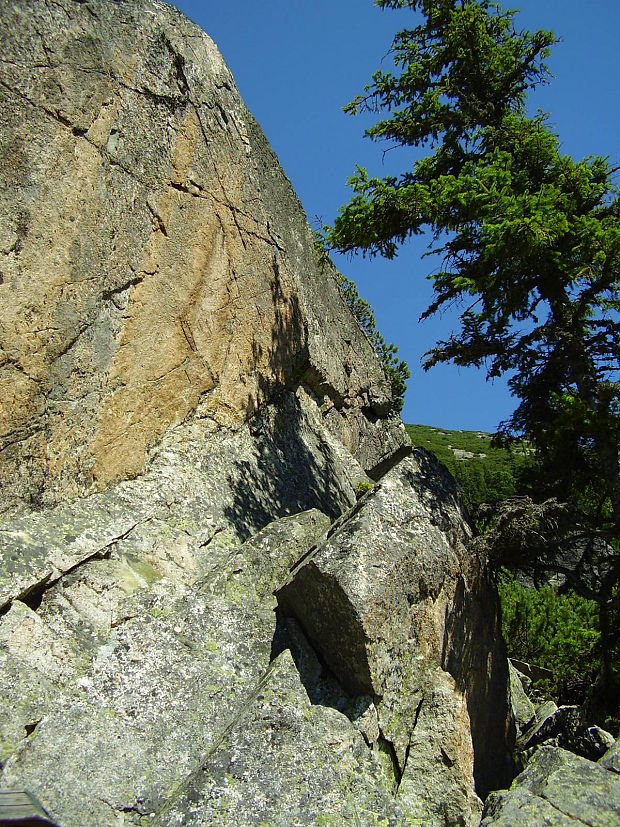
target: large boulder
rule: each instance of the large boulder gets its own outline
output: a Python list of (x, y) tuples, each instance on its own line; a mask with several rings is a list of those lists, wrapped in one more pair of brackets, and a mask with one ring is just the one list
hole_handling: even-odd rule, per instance
[(497, 630), (497, 599), (487, 580), (482, 562), (467, 552), (468, 528), (453, 480), (432, 456), (419, 449), (389, 472), (342, 523), (332, 529), (327, 539), (299, 563), (277, 595), (281, 609), (297, 619), (320, 656), (349, 694), (367, 696), (376, 709), (380, 744), (393, 756), (395, 780), (401, 798), (424, 824), (477, 824), (480, 812), (476, 789), (482, 794), (510, 779), (510, 760), (505, 751), (510, 721), (507, 698), (507, 661)]
[(0, 179), (0, 506), (23, 501), (47, 504), (103, 488), (143, 470), (148, 451), (168, 428), (198, 413), (216, 426), (240, 427), (279, 389), (304, 384), (317, 399), (331, 429), (370, 470), (407, 440), (401, 427), (383, 419), (390, 410), (390, 388), (370, 345), (345, 305), (336, 272), (316, 264), (312, 235), (299, 202), (261, 131), (240, 98), (231, 75), (211, 39), (178, 12), (158, 0), (127, 2), (18, 0), (4, 5), (0, 22)]
[(553, 827), (606, 827), (620, 823), (620, 779), (616, 773), (607, 770), (598, 764), (557, 747), (544, 745), (537, 750), (525, 771), (516, 778), (510, 790), (491, 794), (487, 800), (481, 827), (538, 827), (543, 824)]

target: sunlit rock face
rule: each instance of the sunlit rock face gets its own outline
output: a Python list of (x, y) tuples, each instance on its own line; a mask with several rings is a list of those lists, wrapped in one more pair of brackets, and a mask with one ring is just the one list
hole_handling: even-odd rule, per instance
[(238, 427), (280, 388), (308, 384), (349, 449), (361, 452), (369, 469), (405, 437), (375, 423), (389, 408), (389, 388), (369, 344), (344, 305), (333, 273), (322, 272), (315, 261), (312, 236), (298, 201), (260, 129), (244, 105), (214, 42), (176, 11), (160, 2), (22, 2), (3, 7), (0, 106), (2, 187), (0, 197), (0, 355), (2, 491), (5, 504), (22, 497), (47, 504), (141, 472), (149, 449), (169, 427), (198, 414), (225, 428)]
[[(297, 198), (212, 41), (178, 12), (158, 0), (10, 0), (0, 14), (0, 788), (35, 795), (53, 823), (68, 827), (171, 825), (475, 825), (481, 812), (480, 795), (506, 781), (507, 667), (498, 631), (496, 595), (483, 560), (469, 551), (470, 530), (453, 482), (427, 454), (411, 453), (401, 421), (391, 414), (390, 386), (364, 333), (345, 304), (337, 272), (316, 261), (313, 238)], [(371, 494), (357, 502), (356, 488), (377, 479)]]

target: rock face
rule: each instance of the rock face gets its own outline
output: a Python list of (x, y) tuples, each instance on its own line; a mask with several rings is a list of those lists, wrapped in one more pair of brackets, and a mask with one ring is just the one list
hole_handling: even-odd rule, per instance
[[(396, 463), (409, 449), (404, 427), (391, 413), (390, 386), (368, 341), (345, 304), (336, 272), (320, 269), (302, 209), (212, 41), (176, 11), (156, 0), (11, 0), (0, 15), (0, 529), (0, 790), (35, 798), (61, 827), (136, 825), (476, 825), (485, 793), (510, 782), (507, 664), (497, 627), (497, 598), (483, 561), (468, 549), (469, 529), (452, 481), (424, 451)], [(355, 487), (386, 472), (371, 492), (356, 503)]]
[(0, 305), (1, 309), (0, 376), (0, 472), (3, 506), (25, 499), (46, 505), (142, 472), (148, 450), (169, 427), (199, 413), (219, 426), (238, 427), (280, 388), (307, 385), (341, 439), (369, 470), (405, 441), (401, 431), (375, 422), (390, 409), (389, 387), (366, 339), (346, 309), (333, 274), (321, 272), (314, 259), (312, 237), (298, 201), (259, 128), (242, 103), (230, 74), (212, 41), (175, 10), (155, 0), (132, 2), (45, 2), (22, 0), (4, 5), (1, 24), (2, 82), (0, 89)]
[(391, 744), (397, 760), (402, 792), (411, 788), (411, 798), (418, 801), (425, 790), (431, 803), (419, 813), (425, 824), (443, 824), (444, 813), (436, 810), (438, 800), (454, 800), (456, 786), (463, 797), (458, 806), (461, 814), (476, 812), (470, 778), (475, 774), (478, 791), (484, 793), (503, 784), (510, 776), (510, 762), (500, 746), (507, 743), (507, 660), (497, 633), (497, 604), (480, 562), (466, 549), (469, 532), (452, 478), (431, 454), (418, 450), (384, 477), (379, 487), (365, 498), (362, 508), (332, 530), (328, 540), (303, 560), (277, 595), (281, 607), (296, 617), (325, 662), (350, 693), (367, 695), (376, 703), (381, 736)]
[[(299, 459), (288, 442), (281, 400), (279, 427), (269, 436), (269, 409), (239, 430), (197, 444), (194, 425), (181, 426), (165, 436), (145, 475), (82, 501), (6, 520), (2, 528), (3, 571), (18, 554), (22, 563), (4, 585), (5, 614), (0, 624), (2, 788), (30, 790), (62, 827), (124, 823), (184, 824), (278, 824), (287, 825), (340, 824), (478, 824), (481, 807), (474, 784), (501, 784), (505, 748), (490, 733), (477, 731), (478, 709), (502, 686), (504, 702), (487, 713), (500, 733), (506, 721), (506, 684), (498, 637), (483, 637), (476, 615), (456, 620), (459, 587), (488, 610), (489, 593), (476, 561), (468, 561), (462, 541), (467, 535), (455, 494), (440, 470), (422, 451), (399, 465), (365, 498), (334, 523), (318, 509), (302, 511), (258, 528), (276, 492), (273, 488), (242, 512), (233, 507), (238, 484), (247, 486), (250, 473), (260, 480), (253, 458), (268, 459), (250, 433), (252, 427), (291, 462), (270, 478), (289, 482)], [(334, 629), (316, 638), (311, 613), (297, 612), (304, 628), (278, 610), (275, 596), (293, 592), (301, 571), (337, 553), (343, 558), (341, 582), (357, 586), (357, 616), (345, 624), (338, 609), (316, 605), (317, 618), (326, 612)], [(464, 622), (463, 636), (475, 638), (487, 670), (486, 681), (467, 682), (468, 659), (452, 675), (445, 666), (456, 657), (454, 629)], [(356, 654), (374, 681), (363, 685), (346, 677), (357, 624), (365, 624), (366, 650)], [(341, 459), (326, 439), (305, 456), (322, 456), (343, 489), (348, 479)], [(318, 496), (301, 481), (294, 495), (310, 501)], [(377, 577), (355, 581), (374, 560)], [(335, 481), (329, 498), (339, 501)], [(289, 415), (299, 411), (293, 396)], [(374, 546), (372, 560), (362, 549)]]

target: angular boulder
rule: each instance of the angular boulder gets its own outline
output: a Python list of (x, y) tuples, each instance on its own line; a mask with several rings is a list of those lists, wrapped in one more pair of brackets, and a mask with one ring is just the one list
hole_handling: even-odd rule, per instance
[(616, 773), (608, 771), (598, 764), (557, 747), (543, 745), (535, 753), (526, 770), (517, 777), (509, 790), (492, 793), (487, 800), (481, 827), (538, 827), (543, 824), (553, 827), (604, 827), (620, 823), (620, 779)]
[[(367, 696), (376, 708), (381, 742), (392, 755), (399, 795), (426, 824), (477, 823), (480, 811), (475, 785), (482, 795), (510, 777), (510, 762), (506, 751), (509, 716), (506, 687), (507, 661), (498, 635), (496, 599), (481, 563), (465, 550), (469, 531), (453, 480), (432, 456), (418, 449), (383, 478), (358, 504), (343, 523), (334, 525), (327, 539), (299, 563), (277, 595), (281, 610), (295, 617), (327, 667), (350, 694)], [(476, 669), (472, 668), (475, 649)]]
[(527, 680), (526, 676), (522, 676), (520, 673), (509, 660), (509, 670), (510, 692), (512, 712), (517, 729), (517, 736), (525, 732), (532, 723), (536, 715), (536, 710), (535, 706), (526, 693), (523, 683), (523, 679)]

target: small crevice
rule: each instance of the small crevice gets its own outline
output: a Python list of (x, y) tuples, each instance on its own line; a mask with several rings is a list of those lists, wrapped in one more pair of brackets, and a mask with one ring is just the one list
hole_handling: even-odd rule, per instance
[(450, 767), (454, 766), (455, 762), (455, 759), (451, 758), (448, 754), (443, 747), (440, 747), (440, 751), (442, 760), (445, 766)]
[(394, 744), (390, 739), (386, 737), (382, 729), (379, 727), (379, 737), (377, 742), (380, 750), (384, 752), (390, 759), (392, 765), (392, 769), (394, 777), (394, 786), (393, 793), (396, 795), (400, 786), (404, 772), (404, 765), (401, 769)]
[(208, 537), (209, 538), (199, 545), (199, 548), (204, 548), (210, 545), (217, 535), (221, 533), (225, 530), (225, 526), (219, 526), (214, 530), (213, 534)]
[(133, 814), (137, 815), (141, 817), (147, 816), (149, 814), (148, 810), (142, 809), (138, 807), (134, 806), (128, 806), (119, 808), (118, 812), (126, 814)]
[(183, 334), (191, 351), (195, 353), (198, 349), (190, 326), (187, 320), (181, 317), (180, 323)]
[(102, 300), (113, 300), (114, 297), (139, 284), (144, 280), (144, 276), (136, 276), (125, 283), (115, 288), (107, 290), (102, 293)]
[(564, 816), (573, 819), (579, 823), (585, 825), (585, 827), (592, 827), (592, 822), (585, 821), (577, 816), (573, 813), (568, 813), (567, 811), (563, 810), (547, 797), (544, 794), (544, 792), (539, 792), (537, 796), (547, 802), (551, 807)]
[(414, 719), (411, 731), (412, 735), (417, 725), (420, 714), (424, 700), (424, 696), (423, 695), (418, 704), (415, 712)]
[(80, 328), (76, 334), (61, 350), (56, 356), (56, 360), (60, 359), (68, 353), (72, 349), (83, 334), (88, 330), (92, 323), (87, 323)]
[(31, 736), (35, 731), (42, 719), (41, 718), (33, 722), (24, 726), (24, 729), (27, 737)]
[(190, 86), (185, 71), (185, 59), (177, 50), (167, 38), (165, 42), (168, 49), (171, 55), (176, 77), (176, 82), (180, 92), (189, 99), (190, 95)]
[(267, 668), (230, 717), (213, 739), (207, 750), (202, 755), (198, 766), (185, 777), (172, 792), (161, 808), (155, 812), (155, 824), (163, 823), (163, 818), (174, 804), (190, 787), (193, 781), (201, 777), (204, 773), (212, 756), (216, 753), (225, 740), (234, 729), (247, 715), (255, 699), (266, 689), (273, 667), (271, 662)]
[(390, 470), (411, 454), (413, 450), (411, 446), (402, 446), (393, 453), (365, 472), (371, 479), (376, 482), (386, 475)]
[[(58, 572), (53, 577), (53, 572), (49, 572), (44, 579), (26, 588), (23, 592), (7, 601), (0, 609), (0, 616), (7, 613), (13, 601), (18, 601), (25, 604), (35, 612), (39, 609), (46, 593), (50, 589), (64, 578), (93, 561), (110, 558), (114, 545), (121, 540), (126, 539), (140, 523), (135, 523), (124, 533), (110, 539), (107, 544), (64, 571)], [(148, 518), (143, 522), (148, 522), (153, 518)]]
[(153, 227), (155, 231), (159, 231), (164, 235), (167, 239), (168, 237), (167, 229), (164, 222), (162, 218), (159, 214), (151, 205), (147, 200), (146, 205), (151, 214), (153, 218)]

